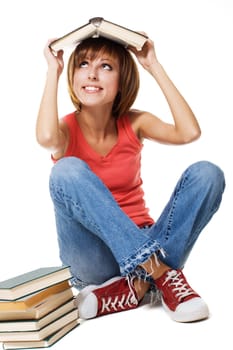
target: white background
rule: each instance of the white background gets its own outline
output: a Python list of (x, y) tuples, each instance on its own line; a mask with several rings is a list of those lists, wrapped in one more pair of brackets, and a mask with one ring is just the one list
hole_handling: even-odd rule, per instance
[[(221, 208), (203, 233), (196, 245), (185, 268), (185, 272), (191, 284), (208, 302), (212, 315), (208, 321), (186, 325), (172, 322), (160, 307), (145, 306), (134, 311), (117, 314), (85, 322), (55, 345), (54, 349), (65, 349), (84, 346), (88, 349), (116, 349), (129, 346), (135, 349), (148, 346), (178, 349), (194, 349), (214, 346), (229, 349), (232, 345), (230, 324), (232, 308), (231, 284), (232, 276), (231, 220), (232, 210), (232, 132), (231, 128), (233, 113), (232, 103), (233, 59), (232, 45), (233, 21), (233, 5), (231, 0), (181, 0), (107, 1), (103, 0), (93, 1), (52, 1), (9, 0), (0, 2), (0, 42), (1, 46), (0, 63), (0, 118), (1, 122), (0, 143), (1, 158), (0, 183), (1, 214), (0, 219), (0, 281), (39, 267), (59, 264), (54, 217), (48, 190), (48, 178), (52, 164), (49, 153), (40, 147), (35, 141), (35, 123), (46, 74), (46, 63), (42, 52), (48, 38), (58, 37), (84, 24), (92, 17), (99, 16), (132, 29), (145, 31), (154, 40), (158, 58), (172, 79), (188, 101), (199, 120), (202, 130), (202, 138), (191, 145), (177, 147), (146, 143), (143, 152), (143, 177), (147, 203), (155, 219), (159, 215), (182, 171), (192, 162), (203, 159), (211, 160), (221, 166), (225, 173), (227, 185)], [(171, 118), (165, 100), (152, 78), (140, 68), (141, 76), (141, 89), (135, 107), (148, 110), (166, 120)], [(59, 111), (61, 116), (73, 110), (67, 91), (65, 71), (59, 93)]]

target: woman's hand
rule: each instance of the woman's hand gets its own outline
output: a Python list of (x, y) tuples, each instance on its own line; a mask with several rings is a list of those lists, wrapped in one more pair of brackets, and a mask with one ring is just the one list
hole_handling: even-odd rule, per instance
[[(141, 50), (139, 51), (135, 48), (131, 47), (129, 48), (131, 52), (133, 52), (136, 57), (138, 61), (146, 70), (150, 70), (150, 66), (155, 63), (158, 63), (158, 61), (155, 50), (154, 46), (154, 42), (150, 39), (148, 38)], [(144, 34), (146, 33), (141, 33)]]
[(50, 69), (56, 69), (59, 76), (60, 76), (64, 68), (63, 51), (64, 50), (61, 50), (56, 53), (52, 51), (49, 46), (54, 40), (55, 39), (49, 39), (44, 49), (44, 55), (48, 65), (49, 70)]

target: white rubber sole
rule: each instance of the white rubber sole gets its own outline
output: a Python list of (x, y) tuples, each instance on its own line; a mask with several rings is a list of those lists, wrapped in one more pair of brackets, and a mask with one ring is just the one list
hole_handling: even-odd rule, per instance
[(177, 322), (181, 322), (185, 323), (199, 321), (205, 319), (209, 317), (209, 310), (207, 305), (202, 298), (198, 297), (197, 297), (180, 304), (175, 311), (170, 310), (163, 300), (162, 298), (162, 303), (164, 308), (171, 318), (173, 320)]

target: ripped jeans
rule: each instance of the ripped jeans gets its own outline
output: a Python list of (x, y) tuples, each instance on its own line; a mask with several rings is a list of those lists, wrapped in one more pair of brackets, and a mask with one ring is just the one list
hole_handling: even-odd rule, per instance
[(186, 169), (177, 184), (168, 203), (155, 224), (147, 228), (139, 228), (119, 207), (111, 193), (98, 177), (93, 173), (85, 162), (75, 157), (65, 157), (58, 161), (52, 169), (50, 177), (50, 192), (54, 205), (60, 257), (63, 264), (69, 265), (77, 288), (81, 288), (90, 284), (100, 284), (114, 276), (133, 274), (141, 275), (143, 270), (137, 266), (147, 260), (154, 252), (162, 262), (175, 269), (183, 267), (200, 233), (219, 207), (225, 185), (224, 175), (221, 169), (210, 162), (202, 161), (195, 163)]

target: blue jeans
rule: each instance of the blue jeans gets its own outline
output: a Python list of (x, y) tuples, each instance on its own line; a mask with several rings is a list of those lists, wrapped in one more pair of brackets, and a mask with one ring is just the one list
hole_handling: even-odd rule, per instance
[(155, 224), (147, 228), (139, 228), (121, 209), (106, 186), (91, 170), (85, 162), (75, 157), (65, 157), (58, 161), (52, 169), (50, 177), (50, 192), (54, 205), (61, 262), (70, 266), (76, 285), (81, 288), (89, 284), (100, 284), (114, 276), (132, 274), (141, 271), (138, 265), (146, 261), (152, 254), (156, 253), (159, 259), (172, 268), (182, 268), (191, 251), (194, 244), (202, 230), (219, 207), (225, 186), (224, 175), (221, 169), (212, 163), (205, 161), (198, 162), (192, 165), (182, 174), (168, 203)]

